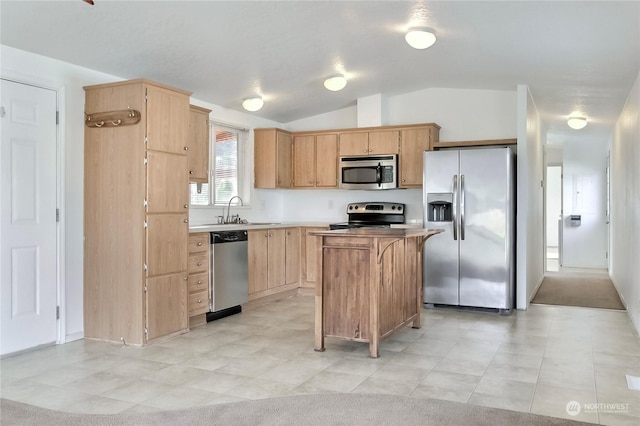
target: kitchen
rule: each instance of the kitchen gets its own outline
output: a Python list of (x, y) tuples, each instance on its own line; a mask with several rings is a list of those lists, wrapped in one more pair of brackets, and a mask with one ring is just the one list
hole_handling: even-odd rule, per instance
[[(359, 98), (356, 105), (288, 123), (287, 130), (296, 131), (364, 127), (383, 123), (400, 125), (411, 123), (435, 122), (441, 126), (440, 141), (453, 141), (512, 138), (517, 137), (520, 151), (518, 173), (526, 178), (519, 180), (519, 202), (525, 202), (519, 210), (535, 212), (541, 210), (537, 196), (542, 178), (541, 141), (536, 136), (529, 140), (523, 131), (527, 111), (533, 111), (527, 88), (522, 86), (504, 90), (489, 90), (428, 88), (400, 95), (367, 97)], [(66, 87), (66, 109), (61, 113), (66, 133), (64, 151), (65, 167), (64, 205), (63, 212), (65, 242), (64, 246), (65, 296), (61, 340), (71, 341), (82, 338), (82, 261), (82, 204), (82, 155), (83, 127), (75, 119), (83, 114), (83, 99), (82, 86), (117, 80), (115, 76), (86, 69), (2, 45), (3, 65), (27, 73), (37, 72), (36, 80), (55, 80), (54, 86)], [(249, 221), (270, 222), (298, 222), (308, 220), (328, 223), (345, 221), (345, 205), (357, 201), (371, 201), (371, 193), (363, 191), (319, 190), (279, 190), (251, 189), (250, 206), (231, 208)], [(519, 285), (524, 286), (518, 306), (527, 306), (527, 295), (531, 294), (541, 273), (541, 244), (538, 240), (539, 229), (536, 222), (525, 221), (518, 226), (518, 242), (525, 248), (528, 239), (533, 247), (540, 246), (540, 250), (518, 250), (525, 260), (519, 259)], [(279, 123), (195, 99), (193, 103), (212, 110), (212, 117), (223, 122), (239, 124), (251, 128), (274, 127)], [(407, 222), (420, 222), (422, 218), (422, 202), (420, 189), (408, 189), (376, 192), (376, 201), (400, 202), (407, 205)], [(214, 217), (221, 214), (221, 208), (194, 208), (189, 211), (192, 225), (210, 223)], [(248, 157), (249, 170), (253, 168), (252, 158)], [(252, 152), (251, 137), (246, 151)], [(32, 70), (53, 70), (54, 78), (48, 72)]]

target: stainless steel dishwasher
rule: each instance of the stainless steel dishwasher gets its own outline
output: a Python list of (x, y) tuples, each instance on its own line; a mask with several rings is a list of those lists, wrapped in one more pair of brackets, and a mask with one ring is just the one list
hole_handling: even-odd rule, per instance
[(211, 245), (210, 256), (211, 275), (210, 284), (211, 303), (210, 311), (206, 316), (209, 322), (230, 315), (241, 312), (241, 304), (248, 302), (248, 235), (246, 230), (233, 230), (231, 231), (216, 231), (210, 232), (210, 241)]

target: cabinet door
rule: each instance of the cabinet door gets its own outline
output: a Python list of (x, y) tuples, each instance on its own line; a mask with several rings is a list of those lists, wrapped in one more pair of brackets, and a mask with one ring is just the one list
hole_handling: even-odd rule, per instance
[(285, 229), (269, 229), (268, 234), (268, 288), (274, 288), (285, 284), (285, 270), (286, 238)]
[(303, 187), (315, 187), (315, 136), (311, 135), (306, 136), (295, 136), (293, 142), (293, 186), (298, 188)]
[(249, 295), (266, 290), (268, 285), (267, 270), (268, 272), (268, 230), (250, 230), (248, 233), (248, 259), (249, 263), (248, 268), (249, 290)]
[(374, 131), (369, 133), (369, 154), (375, 155), (382, 154), (398, 154), (399, 148), (399, 131)]
[[(359, 250), (345, 250), (341, 248), (325, 247), (323, 251), (323, 280), (324, 330), (325, 336), (336, 336), (354, 339), (367, 339), (371, 337), (369, 316), (370, 308), (370, 251), (365, 249)], [(341, 271), (339, 274), (334, 271)]]
[(208, 183), (209, 147), (209, 113), (205, 110), (192, 106), (190, 110), (188, 145), (189, 150), (187, 150), (189, 181), (194, 182)]
[(187, 290), (187, 272), (146, 279), (146, 284), (147, 288), (146, 295), (146, 312), (147, 342), (169, 334), (187, 329), (188, 325)]
[(188, 176), (186, 172), (187, 168), (187, 160), (186, 156), (154, 151), (147, 151), (147, 200), (148, 204), (147, 209), (147, 213), (166, 212), (187, 212), (189, 207)]
[(147, 104), (146, 108), (147, 112), (147, 149), (152, 150), (176, 153), (185, 155), (188, 149), (189, 105), (189, 97), (184, 93), (174, 91), (154, 86), (146, 85)]
[(399, 183), (401, 187), (421, 187), (423, 183), (423, 152), (429, 149), (429, 139), (430, 133), (427, 127), (422, 129), (409, 129), (401, 131), (401, 148), (399, 158)]
[(256, 129), (254, 132), (254, 188), (276, 188), (276, 161), (277, 163), (275, 129)]
[(405, 263), (404, 248), (404, 240), (395, 241), (383, 239), (379, 241), (380, 246), (385, 246), (389, 243), (392, 243), (384, 252), (381, 262), (379, 281), (374, 284), (378, 286), (379, 298), (378, 296), (379, 306), (378, 312), (379, 318), (378, 325), (381, 336), (392, 330), (399, 324), (404, 321), (405, 309), (404, 297), (405, 297), (404, 287), (405, 283), (404, 274)]
[(178, 214), (155, 214), (147, 216), (147, 276), (153, 276), (187, 271), (188, 251), (188, 213), (180, 213)]
[(316, 172), (316, 179), (315, 186), (325, 188), (338, 188), (337, 153), (337, 135), (333, 134), (329, 134), (327, 135), (318, 135), (316, 138), (316, 164), (315, 168)]
[(367, 132), (360, 132), (358, 133), (341, 133), (339, 139), (339, 156), (360, 155), (365, 155), (369, 154), (369, 137)]
[(291, 134), (279, 131), (276, 131), (277, 161), (276, 167), (277, 173), (276, 187), (281, 188), (289, 188), (291, 185), (291, 172), (292, 140)]
[(291, 284), (299, 282), (300, 270), (300, 228), (290, 228), (285, 230), (286, 235), (285, 238), (285, 284)]

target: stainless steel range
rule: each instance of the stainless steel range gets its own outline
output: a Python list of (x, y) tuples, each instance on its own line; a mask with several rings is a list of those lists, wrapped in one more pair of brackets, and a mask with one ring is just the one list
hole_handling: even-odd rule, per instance
[(405, 223), (405, 204), (401, 203), (381, 202), (361, 202), (359, 203), (351, 203), (347, 205), (348, 222), (330, 224), (330, 229), (340, 229), (370, 227), (389, 227), (393, 224), (401, 224)]

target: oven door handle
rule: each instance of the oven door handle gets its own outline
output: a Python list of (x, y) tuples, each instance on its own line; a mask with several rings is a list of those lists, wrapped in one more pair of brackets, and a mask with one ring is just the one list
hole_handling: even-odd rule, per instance
[(376, 182), (378, 185), (378, 187), (381, 187), (382, 183), (382, 166), (380, 162), (379, 162), (376, 168)]

